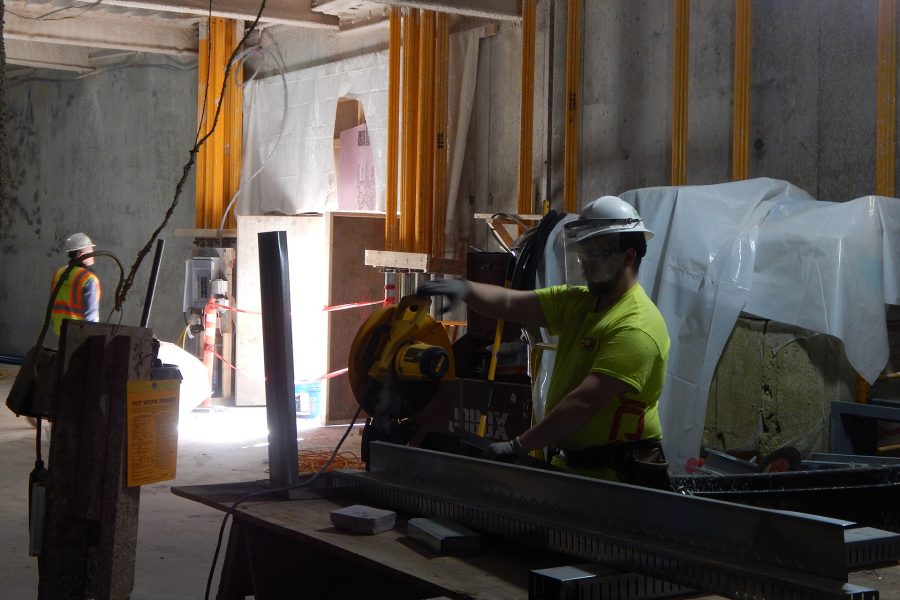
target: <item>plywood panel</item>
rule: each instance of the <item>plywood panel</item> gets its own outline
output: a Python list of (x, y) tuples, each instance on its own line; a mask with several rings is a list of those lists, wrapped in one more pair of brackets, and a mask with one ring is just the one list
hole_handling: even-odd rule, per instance
[[(381, 250), (384, 246), (384, 215), (371, 213), (329, 213), (330, 278), (328, 304), (337, 305), (370, 300), (377, 300), (383, 297), (384, 275), (376, 269), (365, 265), (365, 250)], [(332, 372), (347, 367), (349, 349), (353, 339), (365, 319), (381, 306), (374, 306), (331, 312), (328, 318), (329, 336), (328, 361), (328, 371)], [(326, 423), (348, 423), (358, 406), (350, 388), (347, 376), (343, 375), (329, 380), (327, 387)]]

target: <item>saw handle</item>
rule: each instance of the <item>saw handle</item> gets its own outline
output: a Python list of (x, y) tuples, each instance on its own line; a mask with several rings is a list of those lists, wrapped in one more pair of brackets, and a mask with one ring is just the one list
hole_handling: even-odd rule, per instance
[(387, 338), (368, 374), (379, 382), (384, 382), (391, 371), (396, 354), (402, 345), (407, 343), (413, 339), (415, 333), (424, 323), (429, 314), (431, 303), (431, 297), (421, 297), (414, 295), (407, 295), (402, 298), (395, 309), (394, 318), (391, 322)]

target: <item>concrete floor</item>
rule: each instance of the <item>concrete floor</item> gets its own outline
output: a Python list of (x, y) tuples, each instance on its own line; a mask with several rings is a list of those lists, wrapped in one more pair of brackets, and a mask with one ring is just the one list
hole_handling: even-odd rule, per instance
[[(177, 477), (174, 481), (149, 485), (142, 487), (133, 600), (198, 600), (203, 598), (209, 570), (222, 517), (221, 512), (175, 496), (170, 491), (170, 486), (248, 481), (267, 478), (266, 418), (264, 407), (221, 409), (194, 413), (180, 426)], [(38, 573), (36, 559), (28, 557), (27, 514), (27, 480), (33, 467), (35, 430), (24, 418), (17, 418), (3, 406), (0, 410), (0, 547), (3, 551), (0, 567), (0, 596), (5, 600), (25, 600), (37, 597)], [(900, 566), (866, 571), (851, 574), (850, 582), (879, 590), (881, 600), (900, 600)], [(329, 451), (344, 432), (344, 426), (309, 429), (309, 423), (299, 420), (301, 450)], [(0, 364), (0, 397), (4, 402), (15, 376), (16, 367)], [(357, 426), (342, 448), (359, 455), (361, 429)], [(215, 597), (219, 574), (217, 568), (210, 596)], [(693, 596), (697, 600), (715, 600), (720, 596)], [(44, 458), (48, 457), (49, 445), (45, 441)]]
[[(141, 495), (134, 589), (131, 600), (202, 600), (223, 513), (172, 495), (171, 486), (258, 480), (267, 478), (266, 416), (264, 408), (248, 407), (195, 412), (180, 426), (177, 480), (144, 486)], [(5, 600), (25, 600), (37, 597), (38, 572), (36, 559), (28, 556), (27, 513), (27, 478), (34, 465), (35, 429), (23, 418), (18, 418), (4, 407), (0, 407), (0, 544), (3, 559), (0, 564), (0, 596)], [(344, 431), (344, 426), (308, 429), (309, 423), (299, 420), (301, 450), (331, 450)], [(15, 375), (16, 367), (0, 364), (0, 399), (5, 400)], [(341, 448), (359, 455), (360, 427), (356, 429)], [(219, 575), (217, 569), (211, 594), (214, 598)], [(45, 442), (43, 455), (46, 462), (49, 452), (49, 444)]]

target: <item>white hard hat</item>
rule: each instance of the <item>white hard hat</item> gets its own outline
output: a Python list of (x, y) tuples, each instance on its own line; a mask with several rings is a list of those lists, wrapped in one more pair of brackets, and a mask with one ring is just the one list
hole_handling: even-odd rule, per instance
[(646, 240), (653, 238), (653, 233), (644, 226), (643, 220), (634, 207), (615, 196), (603, 196), (586, 205), (582, 210), (578, 219), (567, 224), (566, 229), (567, 240), (573, 243), (579, 243), (601, 235), (617, 233), (643, 232)]
[(63, 249), (65, 252), (69, 252), (89, 248), (93, 248), (95, 245), (87, 235), (79, 232), (71, 235), (66, 238)]

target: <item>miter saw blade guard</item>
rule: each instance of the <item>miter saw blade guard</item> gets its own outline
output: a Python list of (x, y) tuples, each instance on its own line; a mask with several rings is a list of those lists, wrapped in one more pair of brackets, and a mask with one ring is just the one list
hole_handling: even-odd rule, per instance
[(349, 381), (356, 400), (371, 418), (363, 432), (362, 458), (367, 463), (368, 445), (371, 441), (378, 440), (407, 445), (420, 427), (411, 418), (426, 406), (437, 393), (440, 383), (455, 378), (455, 368), (451, 344), (443, 326), (429, 315), (431, 299), (410, 295), (403, 297), (397, 305), (383, 308), (374, 313), (363, 323), (352, 343), (348, 363)]

